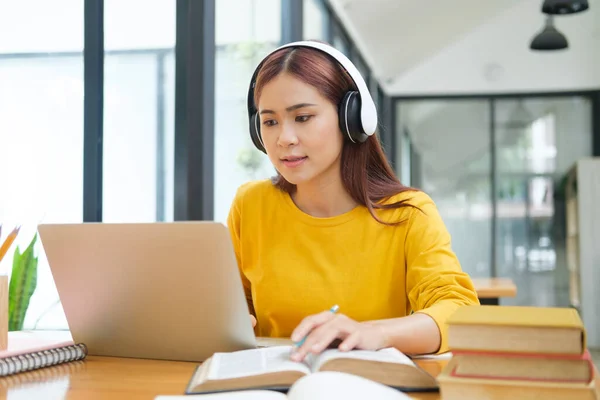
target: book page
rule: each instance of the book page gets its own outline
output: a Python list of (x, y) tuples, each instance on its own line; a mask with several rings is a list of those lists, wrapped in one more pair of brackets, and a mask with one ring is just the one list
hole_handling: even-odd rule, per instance
[(400, 400), (410, 400), (409, 396), (401, 392), (378, 383), (355, 375), (345, 373), (328, 371), (315, 373), (301, 378), (292, 385), (287, 395), (290, 400), (302, 400), (306, 399), (315, 400), (346, 399)]
[(387, 348), (376, 351), (360, 350), (353, 350), (345, 352), (335, 349), (326, 350), (323, 353), (316, 357), (312, 361), (313, 366), (312, 371), (318, 371), (321, 366), (326, 362), (333, 359), (346, 358), (358, 359), (409, 365), (415, 366), (414, 362), (407, 356), (395, 348)]
[(298, 371), (309, 374), (311, 369), (304, 363), (295, 362), (290, 360), (291, 346), (279, 346), (257, 349), (245, 350), (228, 353), (217, 353), (213, 356), (208, 374), (208, 380), (229, 379), (281, 371)]
[(446, 353), (436, 354), (432, 354), (416, 355), (409, 357), (412, 359), (437, 360), (450, 360), (453, 356), (454, 355), (450, 352), (444, 352)]

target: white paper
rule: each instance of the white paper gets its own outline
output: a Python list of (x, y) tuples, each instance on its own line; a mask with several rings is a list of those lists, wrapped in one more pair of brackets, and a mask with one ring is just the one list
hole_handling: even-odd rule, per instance
[(213, 400), (285, 400), (288, 398), (284, 394), (272, 391), (258, 390), (249, 390), (247, 391), (240, 391), (220, 393), (196, 395), (166, 395), (158, 396), (153, 400), (188, 400), (192, 399)]
[(366, 399), (381, 400), (409, 400), (409, 396), (401, 392), (378, 383), (358, 376), (344, 373), (327, 371), (325, 372), (320, 372), (301, 378), (293, 385), (288, 393), (289, 400), (301, 400), (305, 399), (316, 400), (329, 400), (333, 399), (354, 400), (362, 400)]
[(270, 372), (291, 370), (306, 373), (310, 372), (309, 368), (303, 363), (294, 362), (290, 360), (291, 346), (280, 346), (266, 348), (246, 350), (229, 353), (216, 353), (211, 360), (208, 376), (208, 380), (236, 378), (264, 374)]
[(441, 354), (437, 354), (419, 355), (411, 356), (411, 359), (415, 359), (434, 360), (448, 360), (452, 358), (452, 353), (450, 352), (446, 352)]

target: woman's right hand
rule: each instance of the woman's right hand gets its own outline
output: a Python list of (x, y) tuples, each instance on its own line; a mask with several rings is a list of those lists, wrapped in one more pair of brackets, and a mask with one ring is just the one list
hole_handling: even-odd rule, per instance
[(257, 321), (255, 317), (251, 314), (250, 313), (251, 324), (252, 322), (252, 327), (255, 328), (257, 323)]

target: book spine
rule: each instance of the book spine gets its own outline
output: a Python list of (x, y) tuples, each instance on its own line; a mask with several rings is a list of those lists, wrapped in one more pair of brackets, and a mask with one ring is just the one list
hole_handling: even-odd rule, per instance
[(544, 353), (540, 352), (530, 353), (516, 352), (502, 351), (470, 350), (464, 350), (453, 350), (452, 353), (455, 356), (477, 356), (504, 357), (502, 358), (508, 357), (517, 359), (520, 358), (545, 359), (582, 360), (588, 359), (591, 360), (591, 356), (586, 348), (583, 354), (550, 353)]
[(86, 357), (87, 353), (87, 347), (83, 344), (76, 345), (42, 351), (4, 358), (0, 360), (0, 376), (6, 376), (64, 363), (80, 360)]
[[(486, 379), (492, 380), (513, 381), (549, 382), (578, 383), (583, 383), (590, 384), (595, 378), (595, 371), (594, 364), (591, 358), (585, 357), (579, 357), (575, 360), (585, 361), (589, 370), (589, 379), (567, 379), (545, 378), (541, 377), (537, 378), (518, 376), (498, 376), (482, 374), (466, 374), (457, 372), (458, 366), (457, 364), (453, 368), (448, 375), (459, 378)], [(570, 359), (570, 357), (556, 357), (562, 359)], [(463, 356), (465, 353), (461, 353)]]

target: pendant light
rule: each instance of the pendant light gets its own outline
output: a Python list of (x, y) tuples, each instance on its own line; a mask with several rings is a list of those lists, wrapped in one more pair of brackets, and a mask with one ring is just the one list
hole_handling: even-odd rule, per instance
[(565, 36), (556, 29), (553, 22), (553, 16), (549, 15), (546, 20), (546, 24), (543, 30), (535, 36), (529, 47), (533, 50), (548, 51), (566, 49), (568, 46), (568, 42)]
[(545, 0), (542, 6), (542, 12), (546, 14), (553, 15), (557, 15), (572, 14), (585, 11), (589, 8), (589, 4), (587, 0)]

